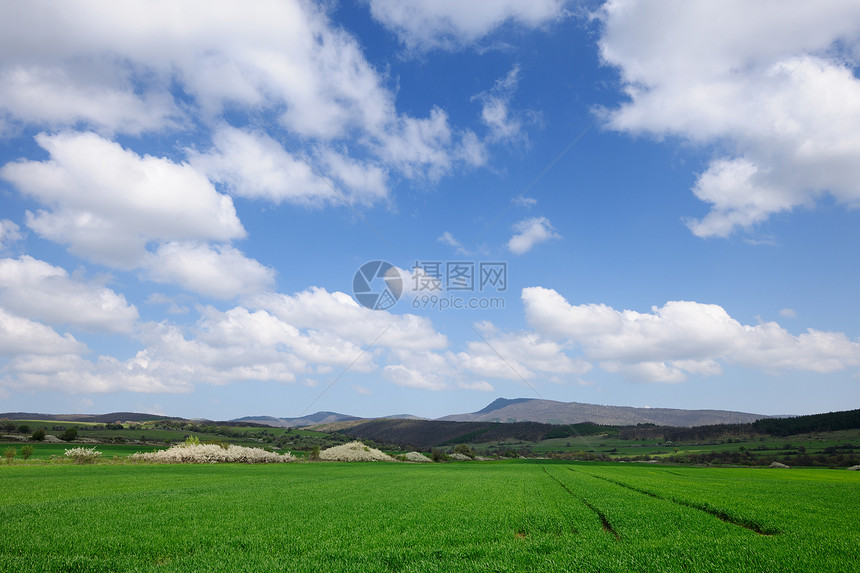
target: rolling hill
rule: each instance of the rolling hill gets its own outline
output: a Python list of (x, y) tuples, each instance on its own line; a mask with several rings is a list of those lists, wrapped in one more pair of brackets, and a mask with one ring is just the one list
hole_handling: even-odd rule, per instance
[(573, 424), (587, 422), (603, 425), (624, 425), (653, 424), (664, 426), (686, 427), (723, 424), (750, 423), (769, 416), (749, 413), (719, 410), (691, 410), (660, 408), (641, 408), (622, 406), (610, 406), (571, 402), (521, 398), (515, 399), (499, 398), (481, 410), (471, 413), (449, 415), (438, 419), (443, 421), (478, 422), (536, 422), (554, 424)]

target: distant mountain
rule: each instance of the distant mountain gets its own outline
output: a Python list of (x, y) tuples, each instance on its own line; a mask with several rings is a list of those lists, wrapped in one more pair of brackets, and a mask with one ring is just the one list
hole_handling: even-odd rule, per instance
[(310, 415), (296, 418), (283, 418), (267, 416), (248, 416), (232, 420), (238, 422), (247, 422), (263, 424), (276, 427), (303, 427), (347, 421), (360, 420), (363, 418), (325, 411), (321, 411)]
[[(441, 421), (472, 422), (536, 422), (548, 424), (575, 424), (583, 422), (591, 422), (595, 424), (620, 426), (651, 423), (662, 426), (689, 427), (706, 425), (750, 423), (770, 416), (757, 414), (717, 410), (690, 410), (659, 408), (640, 408), (620, 406), (609, 406), (572, 402), (568, 403), (548, 400), (524, 398), (509, 399), (499, 398), (477, 412), (451, 415), (437, 419)], [(427, 420), (407, 413), (379, 418), (365, 418), (327, 411), (321, 411), (310, 415), (298, 417), (246, 416), (218, 424), (240, 423), (245, 424), (253, 423), (277, 427), (304, 427), (376, 420)], [(118, 422), (137, 422), (162, 419), (185, 420), (180, 418), (130, 412), (118, 412), (98, 415), (86, 414), (44, 414), (20, 412), (0, 413), (0, 419), (17, 420), (30, 420), (34, 419), (79, 422), (109, 423)]]
[(525, 402), (533, 401), (532, 399), (526, 398), (509, 399), (503, 398), (498, 398), (484, 408), (474, 413), (477, 414), (486, 414), (500, 409), (509, 406)]
[(153, 420), (170, 419), (181, 419), (179, 418), (151, 414), (130, 412), (116, 412), (112, 413), (95, 415), (91, 414), (51, 414), (20, 412), (8, 412), (6, 413), (0, 413), (0, 419), (17, 420), (45, 420), (71, 422), (109, 423), (122, 422), (140, 422)]
[(443, 421), (518, 422), (537, 422), (553, 424), (571, 424), (587, 422), (603, 425), (632, 425), (649, 423), (664, 426), (687, 427), (722, 424), (750, 423), (769, 416), (749, 413), (718, 410), (691, 410), (660, 408), (642, 408), (619, 406), (610, 406), (571, 402), (567, 403), (549, 400), (521, 398), (515, 399), (499, 398), (478, 412), (445, 416), (438, 419)]

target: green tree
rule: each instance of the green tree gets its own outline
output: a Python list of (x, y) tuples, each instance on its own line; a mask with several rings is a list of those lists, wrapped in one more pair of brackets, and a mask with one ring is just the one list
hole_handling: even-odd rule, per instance
[(34, 441), (44, 441), (46, 434), (45, 429), (43, 428), (39, 428), (32, 433), (31, 438)]
[(12, 462), (17, 453), (16, 449), (15, 448), (10, 446), (11, 447), (7, 447), (4, 451), (4, 456), (7, 460), (8, 464)]
[(23, 425), (18, 426), (17, 431), (20, 433), (25, 434), (29, 434), (31, 431), (30, 426), (26, 424), (21, 424)]
[(475, 457), (474, 451), (466, 444), (458, 444), (454, 449), (454, 453), (457, 453), (473, 458)]
[(311, 448), (308, 458), (310, 459), (308, 460), (316, 461), (320, 459), (320, 445), (316, 445)]
[(77, 439), (78, 433), (77, 429), (74, 427), (66, 428), (62, 435), (61, 434), (60, 439), (69, 442)]
[(34, 451), (34, 447), (31, 445), (26, 445), (22, 447), (21, 452), (22, 457), (26, 460), (32, 455)]
[(434, 462), (446, 462), (450, 461), (450, 457), (446, 453), (441, 450), (437, 448), (433, 448), (431, 451), (431, 457)]

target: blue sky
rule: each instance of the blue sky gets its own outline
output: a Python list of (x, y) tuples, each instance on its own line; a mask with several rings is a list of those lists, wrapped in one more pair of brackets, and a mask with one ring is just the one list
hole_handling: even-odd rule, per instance
[[(129, 410), (221, 420), (244, 415), (297, 416), (325, 409), (363, 416), (409, 413), (431, 417), (479, 409), (497, 397), (526, 397), (632, 406), (733, 409), (768, 414), (803, 414), (860, 407), (860, 303), (857, 296), (860, 235), (860, 6), (852, 2), (501, 1), (219, 2), (4, 2), (0, 11), (0, 411), (93, 412)], [(368, 309), (353, 296), (354, 276), (369, 261), (386, 261), (394, 269), (370, 282), (371, 294), (394, 288), (397, 304)]]

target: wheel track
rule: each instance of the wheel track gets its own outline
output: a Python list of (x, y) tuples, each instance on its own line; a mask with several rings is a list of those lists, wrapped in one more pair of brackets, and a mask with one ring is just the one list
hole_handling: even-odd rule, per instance
[(621, 535), (616, 531), (607, 517), (602, 511), (594, 506), (584, 498), (576, 495), (562, 482), (550, 474), (544, 466), (543, 469), (544, 473), (551, 479), (557, 483), (569, 494), (576, 499), (583, 503), (586, 507), (597, 515), (601, 522), (603, 529), (614, 536), (617, 541), (621, 541)]
[[(702, 504), (683, 499), (672, 497), (664, 497), (651, 491), (609, 478), (588, 473), (589, 472), (581, 472), (591, 477), (605, 481), (644, 495), (654, 498), (670, 502), (675, 504), (704, 512), (723, 521), (749, 530), (764, 536), (771, 536), (781, 533), (778, 529), (767, 527), (753, 520), (736, 517), (719, 508), (713, 507), (706, 503)], [(570, 467), (566, 468), (571, 472), (578, 473)]]

